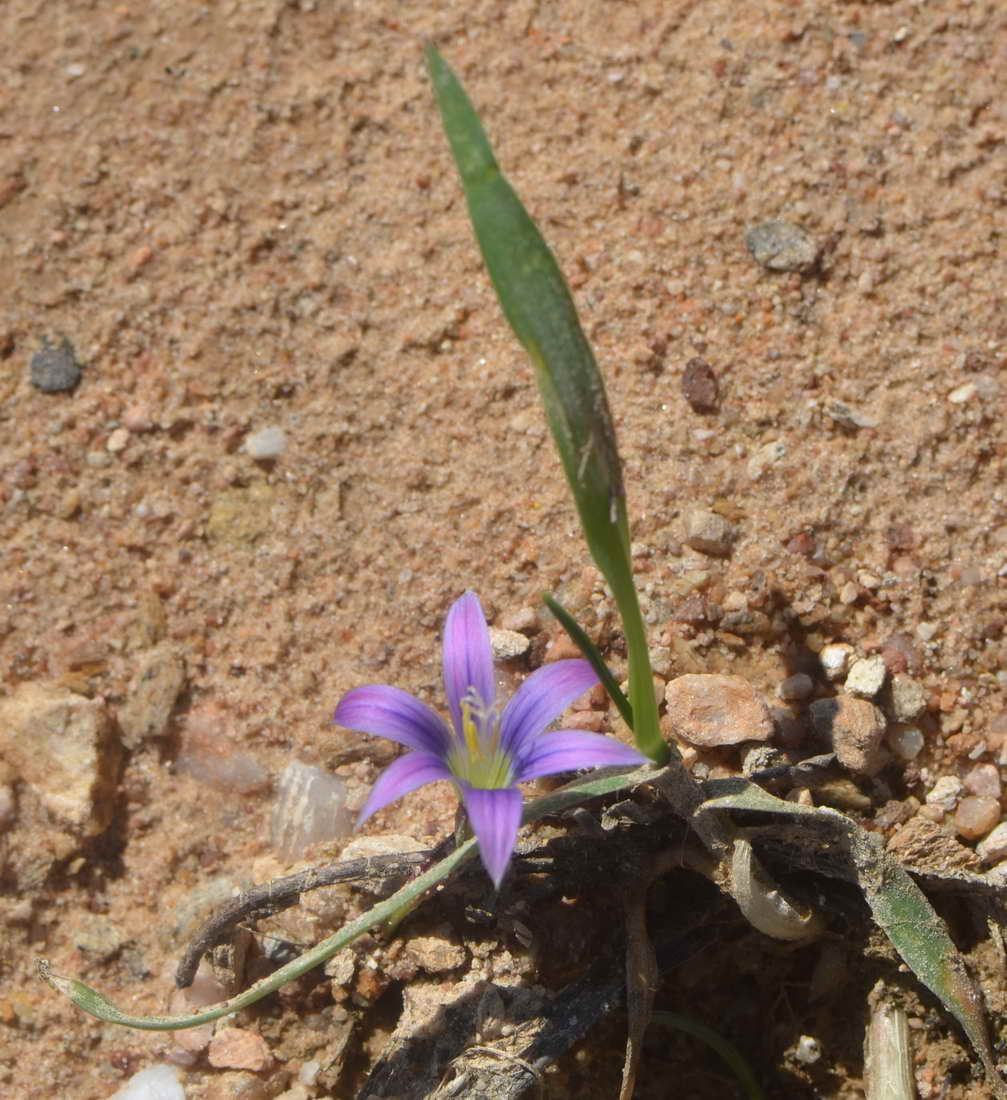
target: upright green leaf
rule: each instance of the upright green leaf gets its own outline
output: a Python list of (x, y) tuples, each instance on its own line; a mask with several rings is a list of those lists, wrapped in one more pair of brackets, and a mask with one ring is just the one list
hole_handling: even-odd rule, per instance
[(460, 174), (477, 240), (504, 314), (533, 363), (548, 421), (571, 489), (591, 553), (610, 586), (622, 617), (629, 651), (630, 700), (634, 717), (634, 733), (640, 749), (660, 764), (670, 753), (660, 734), (645, 629), (632, 576), (628, 515), (614, 426), (604, 386), (592, 349), (581, 327), (573, 299), (554, 256), (497, 163), (481, 123), (462, 86), (432, 44), (425, 53), (446, 132)]

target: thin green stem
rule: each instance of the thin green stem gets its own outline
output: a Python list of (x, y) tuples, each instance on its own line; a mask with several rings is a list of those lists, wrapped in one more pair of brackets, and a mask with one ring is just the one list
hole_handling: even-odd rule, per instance
[(665, 1024), (701, 1040), (714, 1050), (729, 1067), (743, 1088), (749, 1100), (766, 1100), (766, 1095), (743, 1057), (736, 1047), (711, 1028), (690, 1016), (669, 1012), (659, 1011), (652, 1014), (652, 1022)]

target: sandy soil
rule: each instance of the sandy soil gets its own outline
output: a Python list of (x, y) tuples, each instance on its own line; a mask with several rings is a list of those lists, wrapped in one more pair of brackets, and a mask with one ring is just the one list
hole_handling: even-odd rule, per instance
[[(873, 804), (925, 795), (937, 778), (1001, 759), (1007, 534), (1004, 405), (1007, 16), (994, 0), (873, 3), (534, 2), (412, 5), (293, 2), (107, 4), (5, 0), (0, 88), (0, 503), (0, 665), (5, 689), (55, 679), (121, 714), (150, 647), (169, 642), (188, 670), (168, 728), (125, 751), (102, 836), (85, 841), (53, 827), (17, 768), (6, 762), (0, 913), (0, 1090), (13, 1097), (107, 1098), (135, 1069), (178, 1053), (170, 1038), (101, 1026), (36, 982), (31, 958), (42, 953), (136, 1011), (163, 1011), (180, 948), (179, 908), (208, 881), (248, 882), (269, 854), (270, 782), (292, 758), (333, 768), (358, 805), (386, 756), (329, 723), (341, 692), (375, 679), (438, 698), (440, 623), (452, 599), (474, 586), (497, 623), (554, 590), (606, 640), (612, 612), (588, 563), (528, 370), (484, 278), (422, 67), (420, 42), (434, 35), (481, 109), (504, 166), (558, 253), (606, 372), (624, 454), (640, 573), (656, 643), (674, 653), (663, 673), (731, 670), (770, 694), (793, 667), (795, 629), (811, 651), (832, 640), (902, 660), (929, 693), (923, 754), (866, 791)], [(878, 970), (847, 959), (852, 984), (824, 1006), (808, 997), (817, 948), (782, 964), (772, 946), (734, 931), (744, 959), (695, 962), (662, 1003), (701, 1014), (742, 968), (745, 1010), (718, 1020), (776, 1096), (859, 1096), (863, 1004)], [(281, 1001), (248, 1025), (268, 1036), (276, 1062), (257, 1077), (213, 1069), (201, 1054), (185, 1071), (188, 1098), (275, 1095), (328, 1040), (334, 1003), (326, 985)], [(925, 997), (912, 1018), (922, 1096), (984, 1096), (958, 1033)], [(671, 1071), (693, 1098), (725, 1095), (717, 1061), (677, 1038), (645, 1057), (639, 1096), (659, 1096)], [(812, 272), (771, 273), (748, 253), (745, 230), (772, 217), (801, 225), (820, 254)], [(613, 1095), (621, 1039), (614, 1022), (553, 1077), (553, 1095)], [(451, 827), (451, 798), (435, 787), (382, 814), (369, 830), (438, 839)], [(729, 558), (701, 556), (683, 546), (683, 516), (694, 504), (717, 509), (741, 531)], [(67, 338), (84, 370), (73, 392), (40, 393), (28, 368), (43, 341)], [(252, 759), (267, 775), (249, 794), (178, 767), (184, 753)], [(358, 994), (354, 1074), (376, 1055), (395, 1014)], [(700, 357), (720, 384), (714, 411), (695, 413), (681, 392), (684, 367)], [(752, 616), (691, 626), (676, 610), (691, 596)], [(286, 452), (266, 463), (245, 453), (246, 437), (269, 426), (287, 432)], [(786, 1053), (803, 1032), (820, 1037), (825, 1058), (810, 1077)], [(307, 1089), (304, 1095), (351, 1095), (356, 1077)], [(82, 934), (96, 919), (119, 946), (106, 952)]]

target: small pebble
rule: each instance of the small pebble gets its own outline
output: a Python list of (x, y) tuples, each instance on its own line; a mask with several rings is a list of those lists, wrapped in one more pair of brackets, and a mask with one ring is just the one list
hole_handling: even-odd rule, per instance
[(179, 1079), (178, 1070), (173, 1066), (161, 1063), (142, 1070), (135, 1074), (119, 1089), (108, 1100), (185, 1100), (185, 1091)]
[(924, 806), (892, 835), (887, 846), (889, 851), (896, 853), (901, 861), (907, 866), (976, 869), (980, 866), (980, 861), (975, 852), (964, 845), (924, 811), (931, 810), (941, 813), (937, 806)]
[(44, 340), (40, 349), (33, 356), (30, 362), (30, 377), (33, 387), (45, 393), (58, 393), (73, 391), (81, 380), (82, 372), (73, 347), (69, 340), (64, 337), (58, 345), (51, 344), (48, 340)]
[(88, 913), (81, 917), (73, 931), (73, 940), (76, 947), (81, 951), (99, 961), (108, 961), (121, 951), (128, 938), (120, 928), (101, 914)]
[(504, 615), (501, 620), (501, 629), (532, 635), (537, 634), (542, 628), (541, 618), (538, 612), (534, 607), (524, 606)]
[(883, 658), (878, 656), (855, 661), (851, 667), (845, 683), (845, 689), (847, 693), (871, 700), (877, 696), (884, 684), (887, 674), (887, 669)]
[(895, 755), (900, 759), (907, 762), (916, 758), (924, 747), (924, 737), (919, 728), (909, 725), (898, 725), (889, 730), (887, 737), (887, 742)]
[(791, 702), (799, 702), (807, 699), (814, 693), (814, 684), (810, 676), (804, 673), (797, 673), (788, 677), (778, 685), (777, 691), (781, 700)]
[(968, 381), (950, 392), (947, 399), (951, 404), (962, 404), (968, 401), (977, 391), (976, 383), (972, 381)]
[(976, 848), (976, 852), (987, 865), (998, 864), (1007, 859), (1007, 823), (1000, 823), (983, 839), (979, 843)]
[(292, 761), (280, 776), (271, 822), (271, 843), (280, 862), (288, 863), (300, 860), (312, 844), (339, 839), (348, 835), (352, 827), (352, 819), (346, 804), (346, 787), (341, 779), (314, 766)]
[(748, 682), (740, 677), (718, 674), (687, 674), (669, 682), (665, 688), (666, 718), (675, 735), (692, 744), (701, 747), (714, 747), (737, 744), (746, 741), (766, 741), (771, 737), (774, 728), (770, 710), (765, 701)]
[(1002, 787), (998, 766), (990, 763), (977, 763), (963, 777), (964, 788), (972, 795), (1000, 800)]
[(881, 770), (888, 758), (882, 744), (887, 724), (880, 710), (867, 700), (850, 696), (839, 696), (834, 698), (816, 700), (808, 709), (815, 732), (832, 747), (840, 764), (852, 773), (873, 776)]
[(897, 722), (911, 722), (920, 716), (926, 708), (926, 694), (923, 688), (916, 680), (904, 675), (896, 674), (891, 680), (891, 704), (892, 714)]
[(842, 427), (852, 431), (878, 427), (878, 420), (857, 408), (837, 399), (832, 399), (824, 404), (823, 410), (827, 416)]
[(267, 460), (274, 459), (282, 455), (287, 448), (288, 439), (285, 431), (278, 427), (269, 427), (254, 433), (246, 438), (244, 445), (245, 452), (257, 460)]
[(745, 242), (754, 259), (768, 271), (801, 272), (810, 270), (818, 260), (819, 249), (811, 235), (798, 225), (784, 220), (770, 220), (750, 228), (745, 235)]
[(512, 660), (523, 656), (530, 647), (529, 638), (524, 634), (514, 630), (507, 630), (490, 627), (489, 631), (491, 648), (494, 660)]
[(737, 529), (726, 518), (708, 509), (694, 508), (686, 515), (686, 532), (684, 541), (690, 548), (708, 555), (721, 557), (728, 556), (738, 535)]
[(120, 427), (114, 430), (110, 435), (106, 443), (106, 450), (113, 454), (122, 452), (128, 444), (130, 437), (130, 432), (125, 428)]
[(747, 779), (759, 773), (775, 767), (788, 765), (790, 761), (785, 752), (770, 745), (764, 744), (755, 744), (744, 751), (742, 759), (742, 773)]
[(826, 677), (833, 682), (840, 680), (845, 676), (854, 653), (853, 647), (845, 643), (835, 643), (824, 646), (819, 654), (819, 659)]
[(699, 413), (709, 413), (716, 410), (719, 395), (717, 379), (708, 361), (695, 356), (686, 363), (681, 379), (682, 394), (693, 411)]
[(208, 1060), (211, 1066), (218, 1068), (239, 1069), (260, 1072), (272, 1065), (272, 1056), (265, 1040), (259, 1035), (246, 1029), (225, 1026), (216, 1032), (208, 1047)]
[(953, 812), (963, 792), (964, 785), (958, 778), (951, 776), (942, 776), (935, 783), (933, 787), (926, 795), (926, 803), (938, 807), (946, 813)]
[(796, 1044), (794, 1057), (799, 1062), (805, 1065), (811, 1065), (817, 1063), (821, 1058), (822, 1054), (821, 1045), (816, 1038), (801, 1034)]
[(960, 800), (955, 812), (954, 822), (957, 833), (967, 840), (977, 840), (985, 836), (999, 823), (1001, 815), (1001, 807), (998, 799), (970, 795)]
[(465, 948), (456, 941), (449, 927), (445, 926), (438, 935), (419, 935), (411, 937), (407, 942), (406, 949), (415, 959), (421, 969), (430, 974), (436, 974), (448, 972), (462, 966), (468, 959), (468, 954)]
[(783, 459), (788, 454), (786, 444), (779, 440), (776, 440), (763, 445), (750, 457), (746, 465), (746, 472), (751, 480), (758, 480), (767, 469)]

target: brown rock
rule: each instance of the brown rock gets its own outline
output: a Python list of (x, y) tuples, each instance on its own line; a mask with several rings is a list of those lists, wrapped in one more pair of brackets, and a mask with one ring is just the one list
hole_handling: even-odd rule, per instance
[(733, 524), (722, 516), (710, 510), (702, 508), (694, 508), (686, 516), (685, 544), (692, 549), (711, 556), (725, 557), (729, 555), (738, 533)]
[(888, 757), (882, 743), (886, 728), (885, 720), (881, 711), (868, 700), (847, 696), (838, 696), (834, 698), (816, 700), (808, 709), (815, 732), (829, 743), (841, 765), (856, 774), (873, 775), (880, 771)]
[(456, 942), (451, 929), (446, 926), (433, 935), (411, 937), (408, 943), (408, 951), (415, 959), (420, 968), (430, 974), (444, 973), (456, 969), (464, 964), (468, 957), (465, 948)]
[(248, 1030), (232, 1027), (225, 1027), (216, 1032), (208, 1047), (208, 1059), (211, 1065), (217, 1068), (248, 1070), (254, 1072), (260, 1072), (272, 1065), (272, 1055), (266, 1042), (261, 1036)]
[(887, 848), (909, 866), (936, 871), (959, 868), (978, 870), (981, 862), (975, 852), (961, 844), (938, 825), (917, 814), (897, 831), (888, 842)]
[(165, 731), (172, 710), (187, 681), (184, 659), (178, 649), (169, 643), (162, 643), (143, 654), (130, 686), (127, 699), (118, 716), (124, 743), (131, 749), (146, 739), (161, 736)]
[(0, 702), (0, 757), (13, 767), (21, 779), (28, 784), (52, 819), (77, 837), (98, 835), (108, 825), (112, 814), (121, 753), (108, 713), (101, 701), (84, 698), (54, 683), (29, 682), (21, 684), (13, 694)]
[(701, 358), (695, 356), (686, 363), (681, 379), (681, 388), (683, 395), (690, 406), (696, 413), (709, 413), (716, 409), (718, 401), (718, 385), (716, 377), (708, 362)]
[(696, 746), (711, 747), (737, 744), (746, 741), (767, 741), (773, 733), (773, 721), (768, 705), (746, 680), (739, 677), (717, 674), (687, 674), (668, 682), (665, 691), (668, 723), (675, 735)]

